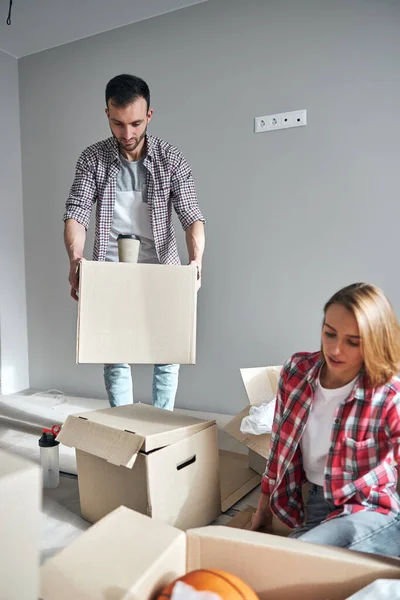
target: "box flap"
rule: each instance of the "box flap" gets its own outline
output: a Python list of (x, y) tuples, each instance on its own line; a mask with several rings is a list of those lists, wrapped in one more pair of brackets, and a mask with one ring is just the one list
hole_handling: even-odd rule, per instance
[(137, 435), (133, 432), (115, 429), (97, 422), (93, 422), (89, 419), (81, 415), (74, 414), (69, 416), (63, 426), (61, 431), (57, 437), (57, 440), (66, 445), (99, 457), (114, 465), (132, 468), (135, 462), (138, 453), (143, 446), (144, 438)]
[(219, 450), (220, 462), (220, 477), (222, 512), (225, 512), (261, 483), (261, 476), (251, 470), (248, 466), (247, 456), (242, 454), (223, 450)]
[(122, 506), (109, 514), (93, 526), (59, 553), (47, 561), (41, 569), (41, 600), (70, 600), (74, 599), (89, 600), (129, 598), (133, 600), (141, 600), (151, 598), (173, 579), (184, 574), (186, 565), (186, 537), (184, 533), (159, 521), (140, 514)]
[(205, 421), (198, 418), (169, 411), (138, 403), (130, 405), (75, 414), (68, 417), (57, 439), (66, 445), (71, 446), (102, 458), (113, 464), (132, 467), (138, 450), (148, 452), (175, 443), (213, 425), (216, 421)]
[(270, 434), (255, 435), (251, 434), (243, 434), (240, 430), (241, 423), (244, 417), (248, 416), (250, 407), (248, 406), (232, 419), (223, 429), (227, 433), (245, 445), (245, 446), (259, 454), (265, 458), (268, 458), (270, 445)]
[(267, 366), (269, 367), (251, 368), (240, 369), (242, 378), (250, 405), (258, 406), (271, 401), (275, 398), (282, 366)]
[(233, 516), (227, 524), (228, 528), (229, 527), (245, 530), (249, 530), (251, 525), (252, 519), (256, 509), (254, 506), (248, 505), (240, 511), (234, 516)]
[(257, 435), (241, 433), (240, 428), (243, 418), (248, 416), (251, 405), (258, 405), (272, 401), (275, 397), (282, 366), (271, 366), (266, 367), (241, 369), (241, 374), (244, 385), (250, 406), (245, 408), (237, 415), (224, 427), (224, 431), (242, 443), (247, 447), (265, 458), (268, 458), (270, 445), (270, 434)]
[(308, 543), (279, 536), (219, 526), (213, 526), (187, 531), (188, 555), (187, 570), (214, 568), (232, 572), (246, 582), (262, 600), (273, 598), (284, 600), (344, 600), (352, 593), (379, 577), (400, 578), (400, 560), (386, 557), (364, 554), (353, 551)]
[[(228, 527), (238, 528), (239, 529), (250, 530), (253, 515), (257, 509), (253, 506), (249, 505), (242, 510), (237, 513), (227, 524)], [(292, 530), (285, 525), (274, 516), (272, 523), (272, 526), (268, 530), (266, 529), (262, 532), (287, 537)]]

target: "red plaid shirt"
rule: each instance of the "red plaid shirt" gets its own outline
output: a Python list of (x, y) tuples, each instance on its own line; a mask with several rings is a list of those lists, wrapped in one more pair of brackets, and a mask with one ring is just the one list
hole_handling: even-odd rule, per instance
[[(375, 389), (368, 387), (365, 375), (361, 372), (349, 397), (337, 408), (332, 426), (330, 447), (325, 468), (324, 494), (326, 499), (338, 507), (328, 518), (351, 514), (361, 510), (373, 510), (386, 514), (397, 514), (400, 510), (400, 499), (396, 490), (398, 475), (396, 466), (400, 459), (400, 381), (396, 376), (387, 384)], [(302, 487), (306, 480), (300, 447), (300, 441), (305, 429), (312, 405), (320, 369), (323, 363), (323, 356), (319, 353), (297, 353), (287, 361), (282, 370), (277, 395), (277, 401), (271, 441), (271, 449), (262, 483), (262, 492), (270, 495), (271, 509), (278, 518), (292, 528), (302, 525), (304, 518)]]
[[(146, 135), (147, 153), (144, 162), (147, 172), (147, 198), (154, 241), (159, 261), (166, 264), (180, 264), (172, 217), (173, 206), (185, 231), (195, 221), (204, 221), (197, 202), (195, 187), (190, 167), (181, 152), (166, 142), (154, 136)], [(115, 138), (111, 137), (86, 148), (78, 159), (75, 176), (66, 205), (64, 219), (74, 219), (88, 229), (93, 204), (96, 203), (96, 222), (93, 260), (104, 261), (106, 256), (116, 197), (116, 178), (121, 166), (118, 144)]]

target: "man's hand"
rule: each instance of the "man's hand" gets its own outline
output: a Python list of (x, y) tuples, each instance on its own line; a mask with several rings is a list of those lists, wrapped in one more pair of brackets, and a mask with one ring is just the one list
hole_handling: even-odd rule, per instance
[(71, 286), (71, 290), (70, 294), (72, 298), (78, 301), (79, 279), (79, 266), (81, 262), (85, 260), (83, 257), (76, 257), (71, 259), (70, 263), (69, 278), (69, 282)]
[(85, 260), (83, 257), (86, 235), (85, 226), (71, 218), (65, 221), (64, 232), (64, 242), (70, 260), (69, 281), (71, 288), (70, 294), (73, 299), (78, 300), (79, 280), (79, 265), (81, 261)]
[(270, 499), (268, 495), (261, 494), (256, 511), (253, 515), (250, 530), (254, 531), (258, 531), (262, 529), (270, 529), (272, 526), (272, 521), (273, 517), (272, 512), (270, 508)]
[(204, 225), (202, 221), (196, 221), (189, 226), (186, 230), (186, 243), (188, 251), (189, 264), (197, 266), (198, 273), (196, 291), (200, 290), (201, 284), (202, 260), (205, 244)]
[(190, 261), (189, 265), (195, 265), (197, 268), (197, 276), (196, 291), (198, 291), (200, 289), (201, 285), (201, 271), (202, 273), (201, 265), (202, 264), (195, 260), (191, 260), (193, 261)]

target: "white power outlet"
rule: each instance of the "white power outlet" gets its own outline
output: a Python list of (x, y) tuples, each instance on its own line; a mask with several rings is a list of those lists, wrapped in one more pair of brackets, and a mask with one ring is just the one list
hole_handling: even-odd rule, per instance
[(279, 113), (255, 118), (255, 133), (295, 127), (304, 126), (307, 124), (307, 113), (306, 109), (284, 113)]
[(279, 115), (268, 115), (268, 116), (256, 118), (255, 121), (255, 129), (256, 133), (264, 131), (269, 131), (280, 128), (280, 124)]
[(304, 108), (304, 110), (297, 111), (292, 113), (293, 123), (293, 127), (296, 127), (303, 126), (307, 125), (307, 112)]

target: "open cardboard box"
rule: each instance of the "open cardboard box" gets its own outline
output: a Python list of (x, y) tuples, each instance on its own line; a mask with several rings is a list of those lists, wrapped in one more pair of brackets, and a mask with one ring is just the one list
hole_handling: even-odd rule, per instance
[(90, 522), (95, 522), (119, 506), (124, 505), (183, 529), (209, 524), (219, 516), (221, 511), (221, 499), (216, 421), (207, 421), (138, 403), (131, 405), (74, 414), (68, 417), (56, 439), (62, 443), (76, 449), (79, 490), (82, 516)]
[(0, 450), (0, 600), (37, 600), (39, 587), (39, 536), (42, 517), (41, 512), (42, 476), (40, 467), (35, 463)]
[(261, 483), (261, 476), (248, 467), (248, 458), (246, 455), (228, 451), (219, 450), (220, 466), (221, 507), (224, 513)]
[[(227, 524), (228, 528), (229, 527), (246, 530), (250, 530), (253, 515), (257, 509), (255, 507), (248, 505), (234, 516), (230, 520)], [(272, 521), (271, 529), (265, 529), (264, 532), (265, 533), (287, 537), (290, 533), (291, 529), (284, 524), (278, 519), (275, 516)]]
[(249, 467), (261, 475), (263, 475), (270, 448), (270, 434), (264, 434), (260, 435), (244, 434), (239, 430), (243, 419), (248, 416), (251, 406), (257, 406), (271, 401), (275, 398), (280, 374), (282, 366), (268, 366), (270, 367), (251, 368), (241, 369), (240, 371), (248, 399), (249, 405), (245, 408), (237, 415), (224, 427), (224, 431), (246, 446), (249, 450)]
[(180, 364), (195, 364), (196, 356), (196, 327), (197, 295), (196, 290), (197, 270), (195, 266), (138, 264), (89, 261), (84, 261), (80, 264), (79, 277), (79, 301), (77, 331), (77, 363)]
[(212, 526), (191, 530), (185, 533), (157, 520), (149, 518), (121, 506), (92, 527), (57, 555), (46, 562), (41, 570), (41, 600), (155, 600), (163, 587), (187, 572), (197, 569), (221, 569), (232, 573), (243, 579), (262, 600), (344, 600), (352, 594), (378, 578), (400, 579), (400, 560), (316, 545), (271, 535), (218, 526)]

